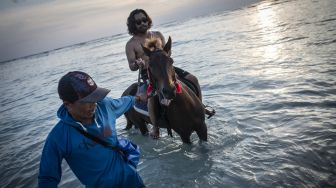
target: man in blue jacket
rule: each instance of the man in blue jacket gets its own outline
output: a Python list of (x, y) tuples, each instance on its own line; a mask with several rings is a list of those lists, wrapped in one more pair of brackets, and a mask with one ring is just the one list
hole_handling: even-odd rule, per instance
[(126, 96), (118, 99), (113, 99), (106, 96), (110, 90), (98, 87), (91, 77), (86, 73), (78, 71), (68, 73), (61, 78), (58, 85), (58, 93), (63, 102), (57, 113), (60, 120), (48, 135), (43, 150), (41, 159), (38, 179), (39, 187), (57, 187), (61, 179), (61, 175), (62, 171), (61, 166), (62, 160), (65, 159), (72, 170), (81, 183), (88, 187), (120, 187), (137, 188), (144, 187), (143, 182), (136, 169), (127, 163), (119, 152), (104, 146), (83, 135), (78, 129), (100, 138), (114, 146), (118, 145), (116, 129), (116, 119), (129, 109), (133, 105), (136, 100), (146, 100), (141, 97)]

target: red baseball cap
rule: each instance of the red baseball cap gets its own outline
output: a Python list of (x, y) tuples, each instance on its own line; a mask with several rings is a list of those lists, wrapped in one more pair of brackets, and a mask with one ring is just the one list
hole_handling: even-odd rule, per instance
[(63, 101), (74, 102), (78, 101), (81, 102), (97, 102), (101, 100), (106, 97), (106, 95), (111, 91), (108, 89), (102, 88), (97, 86), (93, 79), (86, 73), (79, 71), (72, 71), (74, 72), (69, 72), (60, 79), (58, 86), (58, 92), (60, 97)]

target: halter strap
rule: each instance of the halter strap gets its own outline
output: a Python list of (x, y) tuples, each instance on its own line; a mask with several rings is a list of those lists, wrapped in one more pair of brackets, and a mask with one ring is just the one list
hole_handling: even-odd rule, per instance
[(179, 81), (175, 81), (176, 94), (177, 93), (182, 93), (182, 86), (180, 82)]
[[(146, 91), (147, 93), (147, 95), (148, 97), (152, 97), (156, 95), (157, 94), (156, 89), (157, 88), (154, 88), (151, 82), (151, 76), (150, 71), (151, 70), (147, 69), (147, 74), (150, 82), (148, 86)], [(182, 93), (182, 84), (179, 82), (181, 81), (175, 80), (174, 83), (176, 89), (176, 93)]]

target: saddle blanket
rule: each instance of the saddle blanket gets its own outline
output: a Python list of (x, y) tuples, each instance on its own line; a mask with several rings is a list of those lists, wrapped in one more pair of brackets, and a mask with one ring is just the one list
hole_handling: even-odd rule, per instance
[(136, 111), (144, 115), (149, 116), (148, 110), (147, 103), (140, 102), (136, 102), (133, 107)]

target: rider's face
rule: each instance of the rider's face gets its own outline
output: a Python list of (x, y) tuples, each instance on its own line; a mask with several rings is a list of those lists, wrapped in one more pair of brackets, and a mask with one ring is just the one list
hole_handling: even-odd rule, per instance
[(134, 15), (135, 23), (137, 30), (140, 33), (144, 33), (148, 30), (149, 26), (148, 20), (145, 14), (141, 13), (139, 13)]

